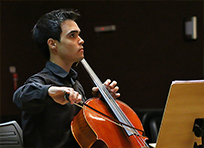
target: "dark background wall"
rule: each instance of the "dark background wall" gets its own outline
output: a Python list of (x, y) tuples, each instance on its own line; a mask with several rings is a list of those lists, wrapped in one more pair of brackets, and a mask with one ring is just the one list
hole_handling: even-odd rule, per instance
[[(31, 38), (31, 32), (32, 28), (41, 15), (54, 9), (63, 8), (77, 8), (81, 13), (83, 17), (77, 22), (82, 31), (81, 36), (85, 41), (85, 58), (103, 82), (108, 78), (113, 80), (117, 80), (120, 90), (121, 95), (120, 99), (125, 102), (131, 107), (135, 109), (142, 108), (164, 108), (171, 82), (174, 80), (188, 80), (203, 79), (203, 2), (201, 1), (145, 1), (83, 1), (63, 1), (59, 2), (55, 1), (33, 2), (32, 1), (22, 2), (7, 1), (1, 3), (1, 92), (0, 96), (1, 102), (1, 116), (19, 115), (20, 111), (12, 102), (12, 96), (14, 91), (12, 74), (9, 71), (9, 66), (15, 66), (18, 74), (18, 86), (21, 86), (29, 76), (41, 70), (44, 66), (46, 61), (36, 47)], [(184, 37), (184, 29), (183, 22), (185, 18), (193, 15), (197, 16), (198, 22), (198, 39), (195, 41), (187, 41)], [(75, 68), (79, 73), (79, 78), (85, 89), (88, 97), (90, 97), (92, 83), (80, 65)], [(114, 32), (99, 34), (94, 33), (94, 26), (115, 25), (117, 30)]]

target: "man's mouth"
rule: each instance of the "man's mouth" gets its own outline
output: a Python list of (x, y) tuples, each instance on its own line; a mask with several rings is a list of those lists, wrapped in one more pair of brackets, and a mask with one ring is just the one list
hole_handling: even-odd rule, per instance
[(80, 48), (79, 51), (85, 50), (84, 49), (84, 48)]

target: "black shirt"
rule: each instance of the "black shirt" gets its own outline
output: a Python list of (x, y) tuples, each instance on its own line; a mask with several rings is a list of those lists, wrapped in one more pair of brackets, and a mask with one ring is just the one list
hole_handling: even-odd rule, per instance
[(13, 99), (17, 106), (22, 109), (22, 123), (24, 142), (24, 147), (39, 147), (58, 148), (79, 147), (74, 139), (70, 130), (70, 125), (73, 118), (78, 112), (80, 108), (76, 106), (69, 103), (61, 105), (53, 101), (53, 99), (49, 96), (47, 91), (50, 86), (65, 86), (74, 88), (78, 92), (82, 95), (84, 101), (86, 100), (83, 88), (77, 80), (77, 74), (72, 68), (69, 73), (68, 73), (57, 65), (49, 61), (46, 64), (45, 68), (40, 72), (32, 76), (26, 81), (24, 85), (19, 88), (14, 94)]

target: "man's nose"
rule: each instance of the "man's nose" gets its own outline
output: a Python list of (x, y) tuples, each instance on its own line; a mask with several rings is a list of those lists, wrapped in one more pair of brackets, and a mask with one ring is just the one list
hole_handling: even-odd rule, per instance
[(84, 40), (80, 37), (78, 38), (80, 38), (79, 43), (80, 44), (84, 44)]

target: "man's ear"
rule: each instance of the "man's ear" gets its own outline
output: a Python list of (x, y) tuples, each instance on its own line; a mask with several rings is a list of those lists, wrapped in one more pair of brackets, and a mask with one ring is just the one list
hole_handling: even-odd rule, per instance
[(56, 42), (54, 39), (50, 38), (47, 40), (47, 42), (50, 52), (56, 52), (57, 51), (57, 47)]

